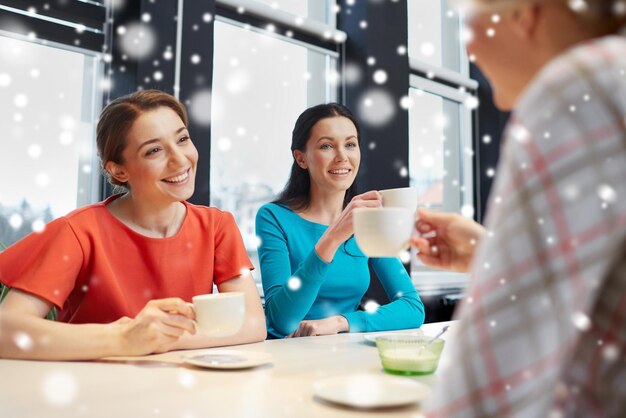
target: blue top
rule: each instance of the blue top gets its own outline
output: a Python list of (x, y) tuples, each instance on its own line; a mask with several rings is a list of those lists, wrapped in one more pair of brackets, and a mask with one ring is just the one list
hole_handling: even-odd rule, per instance
[(261, 207), (256, 216), (256, 233), (261, 242), (258, 249), (265, 300), (265, 311), (269, 333), (274, 336), (283, 337), (296, 330), (301, 320), (320, 319), (335, 315), (342, 315), (347, 319), (351, 332), (377, 331), (420, 327), (424, 320), (424, 307), (402, 263), (396, 258), (372, 258), (371, 263), (391, 302), (378, 308), (375, 312), (356, 311), (371, 282), (367, 256), (363, 254), (352, 237), (338, 248), (331, 263), (327, 263), (318, 256), (313, 248), (329, 226), (305, 220), (283, 204), (270, 203)]

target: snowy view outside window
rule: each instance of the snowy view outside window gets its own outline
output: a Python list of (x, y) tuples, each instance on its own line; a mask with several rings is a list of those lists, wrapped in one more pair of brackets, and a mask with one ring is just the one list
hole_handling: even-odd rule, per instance
[(255, 264), (257, 241), (255, 230), (255, 216), (259, 207), (272, 200), (284, 187), (289, 175), (293, 159), (290, 150), (292, 128), (299, 114), (309, 106), (334, 100), (338, 78), (336, 74), (336, 60), (320, 50), (251, 30), (246, 30), (234, 24), (217, 21), (215, 28), (214, 65), (212, 107), (211, 182), (211, 205), (233, 213), (249, 252)]
[(43, 229), (46, 223), (78, 207), (96, 201), (98, 166), (94, 164), (95, 153), (94, 136), (96, 119), (99, 109), (94, 109), (94, 95), (99, 65), (97, 58), (77, 52), (0, 36), (0, 124), (2, 131), (0, 161), (0, 172), (3, 179), (0, 185), (0, 242), (9, 245), (31, 232)]

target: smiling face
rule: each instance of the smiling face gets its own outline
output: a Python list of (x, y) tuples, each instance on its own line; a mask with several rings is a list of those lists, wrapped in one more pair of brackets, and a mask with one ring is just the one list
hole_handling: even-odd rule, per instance
[(181, 201), (190, 198), (194, 190), (198, 153), (190, 138), (186, 127), (178, 115), (168, 107), (160, 107), (154, 110), (143, 113), (136, 119), (127, 135), (125, 148), (122, 154), (122, 163), (116, 163), (112, 161), (106, 162), (105, 167), (110, 174), (121, 183), (127, 182), (134, 197), (143, 199), (157, 205)]
[(321, 119), (314, 125), (307, 143), (305, 152), (294, 150), (294, 156), (298, 165), (303, 168), (308, 170), (311, 182), (311, 188), (327, 192), (331, 191), (344, 192), (353, 184), (360, 164), (360, 151), (356, 128), (352, 121), (345, 117), (339, 116)]

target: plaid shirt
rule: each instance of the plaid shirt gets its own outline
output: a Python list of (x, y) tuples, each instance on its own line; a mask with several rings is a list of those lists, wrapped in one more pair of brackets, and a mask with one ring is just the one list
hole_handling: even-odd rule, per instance
[(626, 411), (626, 36), (611, 36), (579, 45), (554, 60), (543, 69), (523, 95), (506, 131), (503, 152), (490, 201), (486, 226), (488, 231), (477, 250), (471, 270), (471, 285), (459, 311), (456, 339), (449, 346), (449, 360), (440, 370), (440, 385), (426, 411), (431, 417), (625, 417)]

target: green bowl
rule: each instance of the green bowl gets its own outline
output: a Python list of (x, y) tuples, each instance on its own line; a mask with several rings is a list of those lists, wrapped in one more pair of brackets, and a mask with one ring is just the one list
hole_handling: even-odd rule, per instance
[(380, 337), (375, 340), (383, 367), (385, 371), (392, 374), (407, 375), (421, 375), (430, 374), (436, 371), (445, 342), (443, 339), (438, 338), (427, 345), (432, 337), (424, 336), (391, 335)]

